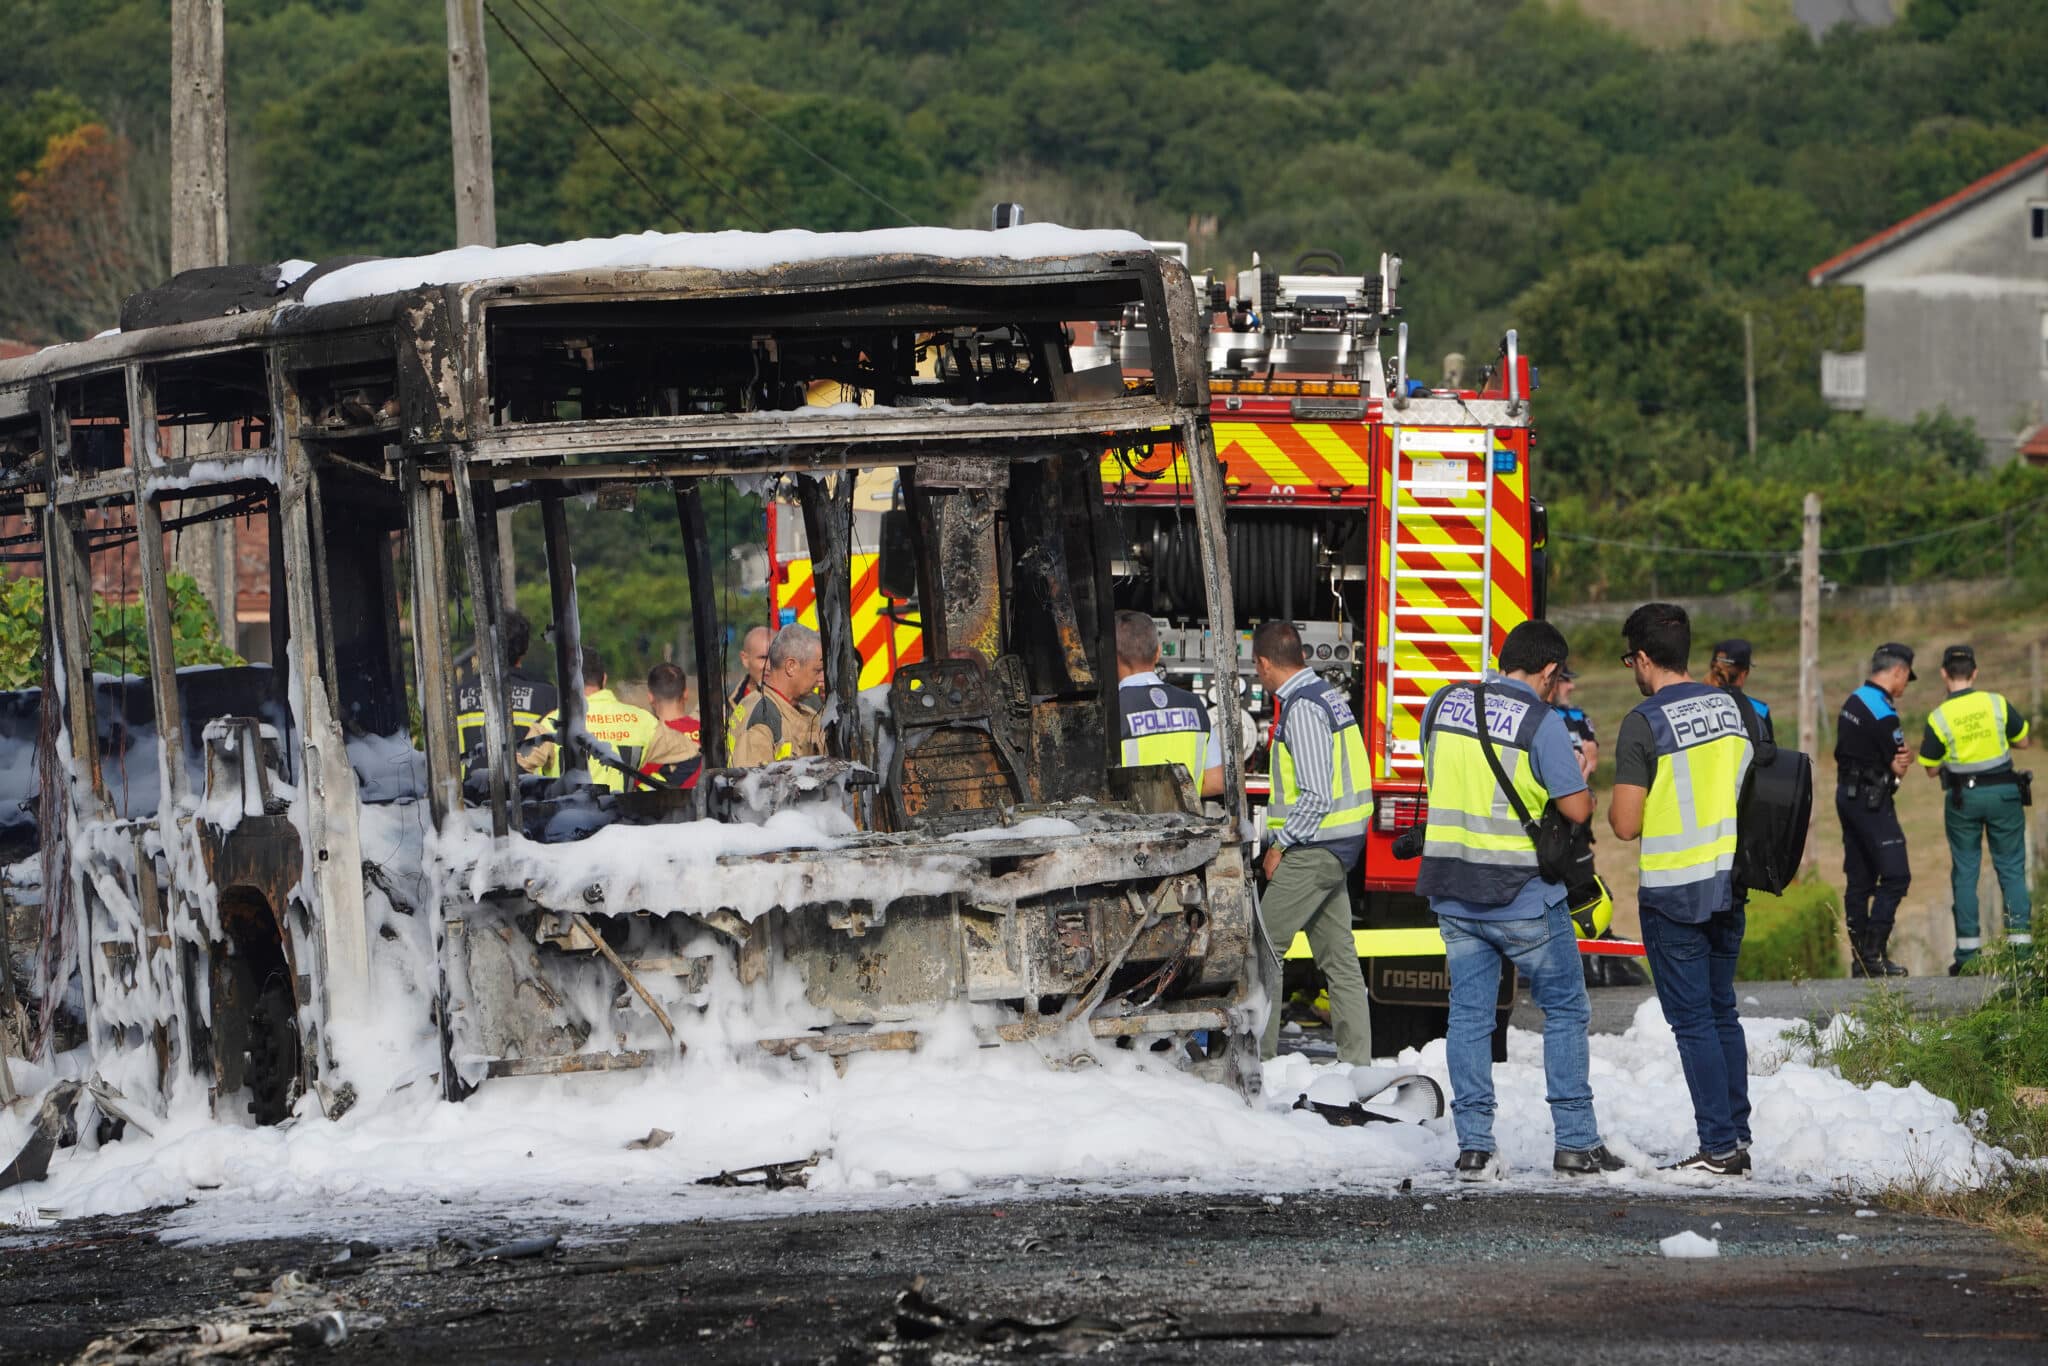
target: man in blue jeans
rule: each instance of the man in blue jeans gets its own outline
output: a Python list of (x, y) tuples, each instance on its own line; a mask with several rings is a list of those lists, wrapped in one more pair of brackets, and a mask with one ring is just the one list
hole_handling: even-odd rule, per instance
[(1428, 816), (1417, 892), (1430, 898), (1445, 942), (1451, 983), (1447, 1053), (1458, 1142), (1457, 1179), (1467, 1182), (1495, 1181), (1507, 1173), (1494, 1148), (1491, 1034), (1503, 960), (1529, 978), (1536, 1003), (1545, 1013), (1544, 1056), (1547, 1089), (1555, 1130), (1554, 1171), (1585, 1176), (1624, 1168), (1600, 1139), (1588, 1074), (1589, 1007), (1564, 885), (1541, 876), (1537, 850), (1488, 760), (1479, 734), (1483, 723), (1503, 775), (1533, 821), (1553, 802), (1566, 820), (1589, 821), (1594, 806), (1563, 720), (1550, 705), (1569, 651), (1563, 635), (1548, 622), (1530, 621), (1508, 632), (1497, 663), (1481, 685), (1453, 683), (1435, 693), (1425, 710), (1422, 729), (1428, 788)]
[(1623, 626), (1628, 652), (1623, 658), (1646, 700), (1627, 716), (1618, 733), (1610, 825), (1620, 840), (1641, 839), (1641, 930), (1661, 1007), (1673, 1031), (1695, 1113), (1700, 1150), (1666, 1169), (1745, 1179), (1751, 1171), (1746, 1047), (1733, 985), (1746, 914), (1733, 895), (1738, 799), (1754, 750), (1732, 694), (1689, 679), (1690, 625), (1683, 608), (1655, 602), (1638, 608)]

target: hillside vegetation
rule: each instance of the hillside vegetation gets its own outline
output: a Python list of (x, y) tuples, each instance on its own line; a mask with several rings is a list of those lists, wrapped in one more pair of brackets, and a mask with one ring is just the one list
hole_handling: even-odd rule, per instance
[[(1809, 38), (1777, 0), (1665, 5), (1529, 0), (989, 0), (974, 6), (931, 0), (489, 0), (499, 234), (507, 242), (670, 228), (864, 228), (906, 221), (980, 224), (993, 199), (1019, 198), (1033, 217), (1190, 239), (1198, 266), (1226, 267), (1331, 248), (1356, 267), (1389, 250), (1406, 257), (1404, 302), (1425, 377), (1443, 352), (1488, 356), (1509, 324), (1541, 367), (1539, 471), (1561, 532), (1667, 544), (1795, 544), (1798, 496), (1817, 482), (1836, 505), (1872, 474), (1957, 491), (1908, 500), (1864, 498), (1855, 545), (1946, 526), (1960, 507), (2029, 515), (2048, 490), (2023, 471), (1980, 485), (1971, 433), (1947, 423), (1910, 430), (1830, 416), (1817, 395), (1818, 351), (1860, 344), (1855, 294), (1809, 289), (1802, 273), (1818, 261), (2048, 140), (2048, 7), (2037, 0), (1914, 0), (1894, 27)], [(453, 238), (442, 6), (413, 0), (234, 0), (228, 5), (234, 254), (246, 260), (428, 251)], [(164, 274), (168, 0), (17, 0), (0, 78), (0, 168), (16, 186), (0, 214), (0, 331), (40, 339), (84, 335), (108, 324), (121, 293)], [(1560, 541), (1561, 596), (1643, 582), (1639, 552)], [(1743, 315), (1755, 325), (1762, 453), (1744, 456)], [(1944, 573), (1987, 547), (1972, 541), (1914, 558), (1910, 573)], [(1671, 41), (1681, 15), (1710, 15), (1717, 43)], [(1870, 558), (1829, 568), (1845, 582), (1896, 571)], [(1759, 566), (1720, 564), (1722, 582), (1741, 588)]]

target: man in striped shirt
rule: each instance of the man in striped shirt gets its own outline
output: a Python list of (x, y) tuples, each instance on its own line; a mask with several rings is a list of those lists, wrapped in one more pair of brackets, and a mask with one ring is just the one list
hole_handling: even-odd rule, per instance
[[(1296, 627), (1283, 621), (1260, 625), (1253, 638), (1254, 667), (1259, 682), (1274, 698), (1278, 715), (1270, 749), (1271, 799), (1267, 809), (1268, 848), (1261, 866), (1267, 880), (1261, 900), (1261, 916), (1275, 950), (1285, 953), (1297, 934), (1305, 935), (1327, 987), (1339, 1059), (1350, 1064), (1371, 1062), (1369, 1003), (1353, 935), (1350, 882), (1362, 856), (1371, 806), (1370, 769), (1359, 724), (1345, 694), (1309, 670)], [(1280, 1003), (1275, 1002), (1261, 1046), (1263, 1057), (1275, 1057), (1281, 1020)]]

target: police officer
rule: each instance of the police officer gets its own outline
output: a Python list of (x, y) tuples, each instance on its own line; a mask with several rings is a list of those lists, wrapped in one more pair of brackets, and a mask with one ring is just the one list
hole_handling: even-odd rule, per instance
[(1599, 747), (1597, 732), (1587, 713), (1573, 701), (1577, 673), (1569, 669), (1559, 669), (1552, 705), (1563, 721), (1583, 777), (1589, 781), (1598, 765)]
[(1745, 724), (1730, 694), (1690, 679), (1690, 621), (1682, 607), (1655, 602), (1638, 608), (1623, 625), (1627, 651), (1623, 658), (1645, 700), (1626, 716), (1616, 738), (1615, 782), (1609, 806), (1611, 828), (1621, 840), (1641, 839), (1640, 925), (1659, 1002), (1674, 1035), (1695, 1114), (1699, 1151), (1667, 1168), (1712, 1176), (1747, 1177), (1751, 1168), (1746, 1046), (1734, 990), (1735, 970), (1747, 917), (1732, 895), (1739, 793), (1755, 752)]
[(1499, 672), (1488, 674), (1483, 718), (1473, 683), (1451, 683), (1433, 695), (1421, 718), (1429, 810), (1416, 892), (1429, 898), (1445, 942), (1451, 986), (1446, 1048), (1459, 1150), (1454, 1173), (1464, 1183), (1497, 1180), (1506, 1175), (1493, 1136), (1492, 1038), (1502, 962), (1511, 962), (1529, 978), (1536, 1005), (1544, 1011), (1544, 1064), (1555, 1135), (1554, 1170), (1567, 1175), (1592, 1175), (1625, 1167), (1601, 1142), (1588, 1074), (1587, 1034), (1590, 1012), (1564, 883), (1545, 878), (1536, 848), (1493, 771), (1479, 734), (1484, 724), (1502, 772), (1533, 819), (1554, 801), (1559, 814), (1577, 825), (1590, 819), (1594, 804), (1560, 715), (1550, 707), (1568, 650), (1564, 636), (1551, 623), (1529, 620), (1510, 630), (1499, 653)]
[[(1340, 1062), (1363, 1065), (1372, 1061), (1369, 1004), (1352, 929), (1351, 877), (1362, 857), (1371, 807), (1370, 766), (1359, 724), (1345, 695), (1308, 668), (1298, 632), (1290, 622), (1265, 622), (1253, 633), (1254, 675), (1273, 698), (1277, 714), (1269, 752), (1272, 794), (1267, 813), (1269, 846), (1261, 865), (1267, 881), (1260, 912), (1273, 947), (1284, 954), (1298, 932), (1306, 936), (1330, 998), (1333, 1030)], [(1275, 1057), (1282, 1012), (1275, 1002), (1262, 1040), (1262, 1057)]]
[(1752, 667), (1752, 645), (1745, 639), (1733, 638), (1714, 645), (1708, 680), (1712, 687), (1742, 690), (1759, 722), (1763, 739), (1775, 743), (1774, 723), (1769, 705), (1747, 692), (1746, 687)]
[(1904, 835), (1895, 810), (1894, 795), (1911, 759), (1895, 704), (1918, 674), (1913, 671), (1914, 651), (1900, 643), (1885, 643), (1874, 651), (1867, 680), (1850, 695), (1839, 713), (1835, 757), (1837, 768), (1836, 805), (1844, 836), (1845, 914), (1852, 956), (1851, 976), (1905, 976), (1908, 970), (1888, 958), (1888, 942), (1898, 909), (1912, 878)]
[(1166, 684), (1156, 672), (1162, 654), (1155, 621), (1144, 613), (1120, 609), (1115, 615), (1121, 760), (1127, 766), (1174, 763), (1180, 765), (1204, 797), (1219, 796), (1224, 788), (1220, 739), (1212, 729), (1207, 709), (1194, 693)]
[(1977, 663), (1972, 646), (1960, 643), (1944, 651), (1941, 670), (1949, 695), (1928, 717), (1918, 759), (1930, 778), (1939, 777), (1948, 792), (1943, 821), (1952, 858), (1952, 888), (1956, 943), (1953, 976), (1981, 951), (1978, 884), (1982, 840), (1988, 836), (1992, 861), (2005, 905), (2007, 941), (2023, 954), (2031, 951), (2031, 905), (2025, 865), (2026, 817), (2031, 775), (2015, 771), (2010, 750), (2031, 745), (2028, 722), (2000, 694), (1975, 690)]
[[(524, 669), (524, 659), (531, 646), (531, 624), (524, 614), (514, 609), (503, 616), (502, 632), (508, 671), (503, 680), (504, 702), (513, 735), (523, 737), (542, 718), (560, 705), (555, 685)], [(483, 691), (479, 673), (473, 661), (459, 675), (457, 685), (458, 734), (466, 768), (473, 771), (482, 765), (486, 751)]]

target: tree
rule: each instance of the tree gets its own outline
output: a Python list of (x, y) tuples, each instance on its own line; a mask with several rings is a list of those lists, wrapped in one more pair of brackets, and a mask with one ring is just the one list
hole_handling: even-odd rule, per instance
[(33, 170), (22, 174), (8, 204), (15, 218), (13, 312), (24, 329), (61, 337), (81, 337), (116, 324), (122, 300), (130, 293), (161, 281), (168, 273), (168, 187), (142, 175), (133, 144), (101, 123), (88, 123), (50, 138)]
[[(44, 677), (44, 584), (40, 578), (23, 576), (0, 580), (0, 689), (40, 687)], [(172, 572), (166, 582), (176, 665), (235, 665), (245, 662), (221, 641), (212, 608), (191, 577)], [(92, 670), (108, 674), (147, 674), (149, 657), (144, 614), (139, 604), (110, 604), (96, 593), (92, 599)]]

